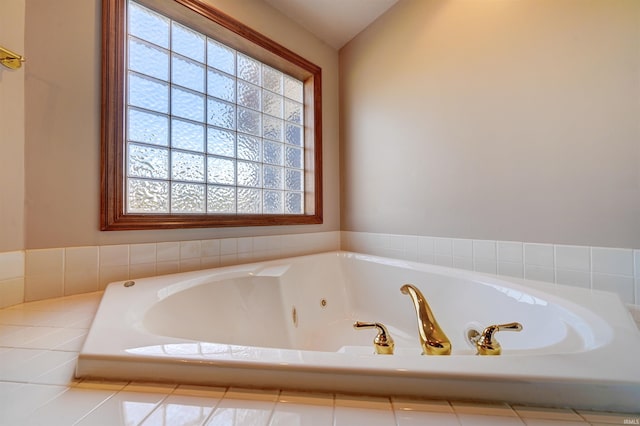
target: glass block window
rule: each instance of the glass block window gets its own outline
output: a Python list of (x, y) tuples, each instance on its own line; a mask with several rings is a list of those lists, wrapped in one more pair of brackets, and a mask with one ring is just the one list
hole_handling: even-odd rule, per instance
[(304, 82), (133, 1), (129, 1), (127, 27), (125, 134), (126, 191), (125, 204), (127, 213), (148, 214), (304, 214), (305, 201)]

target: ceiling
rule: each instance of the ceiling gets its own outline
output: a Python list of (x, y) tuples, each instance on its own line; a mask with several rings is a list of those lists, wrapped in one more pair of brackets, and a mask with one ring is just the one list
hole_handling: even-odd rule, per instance
[(298, 23), (330, 46), (338, 50), (399, 0), (264, 0), (285, 15)]

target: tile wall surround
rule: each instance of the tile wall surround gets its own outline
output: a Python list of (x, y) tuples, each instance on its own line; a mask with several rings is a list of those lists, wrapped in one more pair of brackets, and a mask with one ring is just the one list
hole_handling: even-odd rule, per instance
[[(41, 249), (0, 253), (0, 308), (24, 302), (102, 290), (110, 282), (222, 266), (339, 249), (454, 267), (494, 274), (617, 292), (626, 304), (640, 305), (640, 250), (500, 241), (463, 239), (342, 231), (329, 232), (189, 241)], [(635, 318), (640, 319), (640, 307), (630, 307)]]
[[(341, 248), (345, 250), (464, 269), (503, 276), (522, 278), (592, 289), (603, 290), (617, 293), (623, 302), (629, 305), (640, 305), (640, 249), (628, 249), (532, 243), (507, 241), (478, 240), (342, 231)], [(640, 317), (639, 313), (640, 306), (629, 306), (637, 321)]]
[(340, 249), (340, 231), (329, 232), (187, 241), (39, 249), (0, 253), (0, 308), (26, 302), (97, 291), (103, 289), (110, 282), (252, 262), (290, 256), (336, 250)]

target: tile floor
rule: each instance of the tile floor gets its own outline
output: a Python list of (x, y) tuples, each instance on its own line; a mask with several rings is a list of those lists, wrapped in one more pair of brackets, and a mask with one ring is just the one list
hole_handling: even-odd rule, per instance
[(22, 304), (0, 310), (0, 425), (14, 426), (33, 425), (61, 426), (78, 425), (228, 425), (273, 426), (332, 425), (336, 426), (369, 425), (373, 426), (448, 425), (575, 425), (640, 424), (640, 415), (605, 413), (566, 409), (548, 409), (502, 404), (480, 404), (451, 401), (438, 401), (303, 393), (269, 390), (264, 391), (243, 389), (128, 382), (104, 382), (73, 379), (76, 359), (102, 294), (98, 292)]

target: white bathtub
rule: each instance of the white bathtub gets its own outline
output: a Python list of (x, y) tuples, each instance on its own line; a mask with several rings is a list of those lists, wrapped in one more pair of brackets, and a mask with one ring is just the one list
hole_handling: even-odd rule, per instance
[[(77, 377), (165, 381), (183, 383), (390, 395), (422, 396), (451, 399), (494, 400), (518, 403), (636, 412), (640, 398), (640, 333), (617, 296), (613, 294), (523, 280), (502, 278), (461, 270), (345, 252), (328, 253), (135, 280), (133, 287), (122, 282), (109, 284), (78, 359)], [(451, 356), (422, 356), (419, 342), (416, 315), (410, 298), (399, 291), (404, 283), (413, 283), (422, 291), (453, 347)], [(516, 321), (523, 325), (523, 331), (496, 333), (504, 353), (499, 356), (478, 356), (466, 341), (465, 332), (473, 323), (485, 326)], [(355, 320), (385, 323), (396, 344), (395, 355), (375, 355), (373, 347), (374, 330), (356, 330), (351, 326)]]

